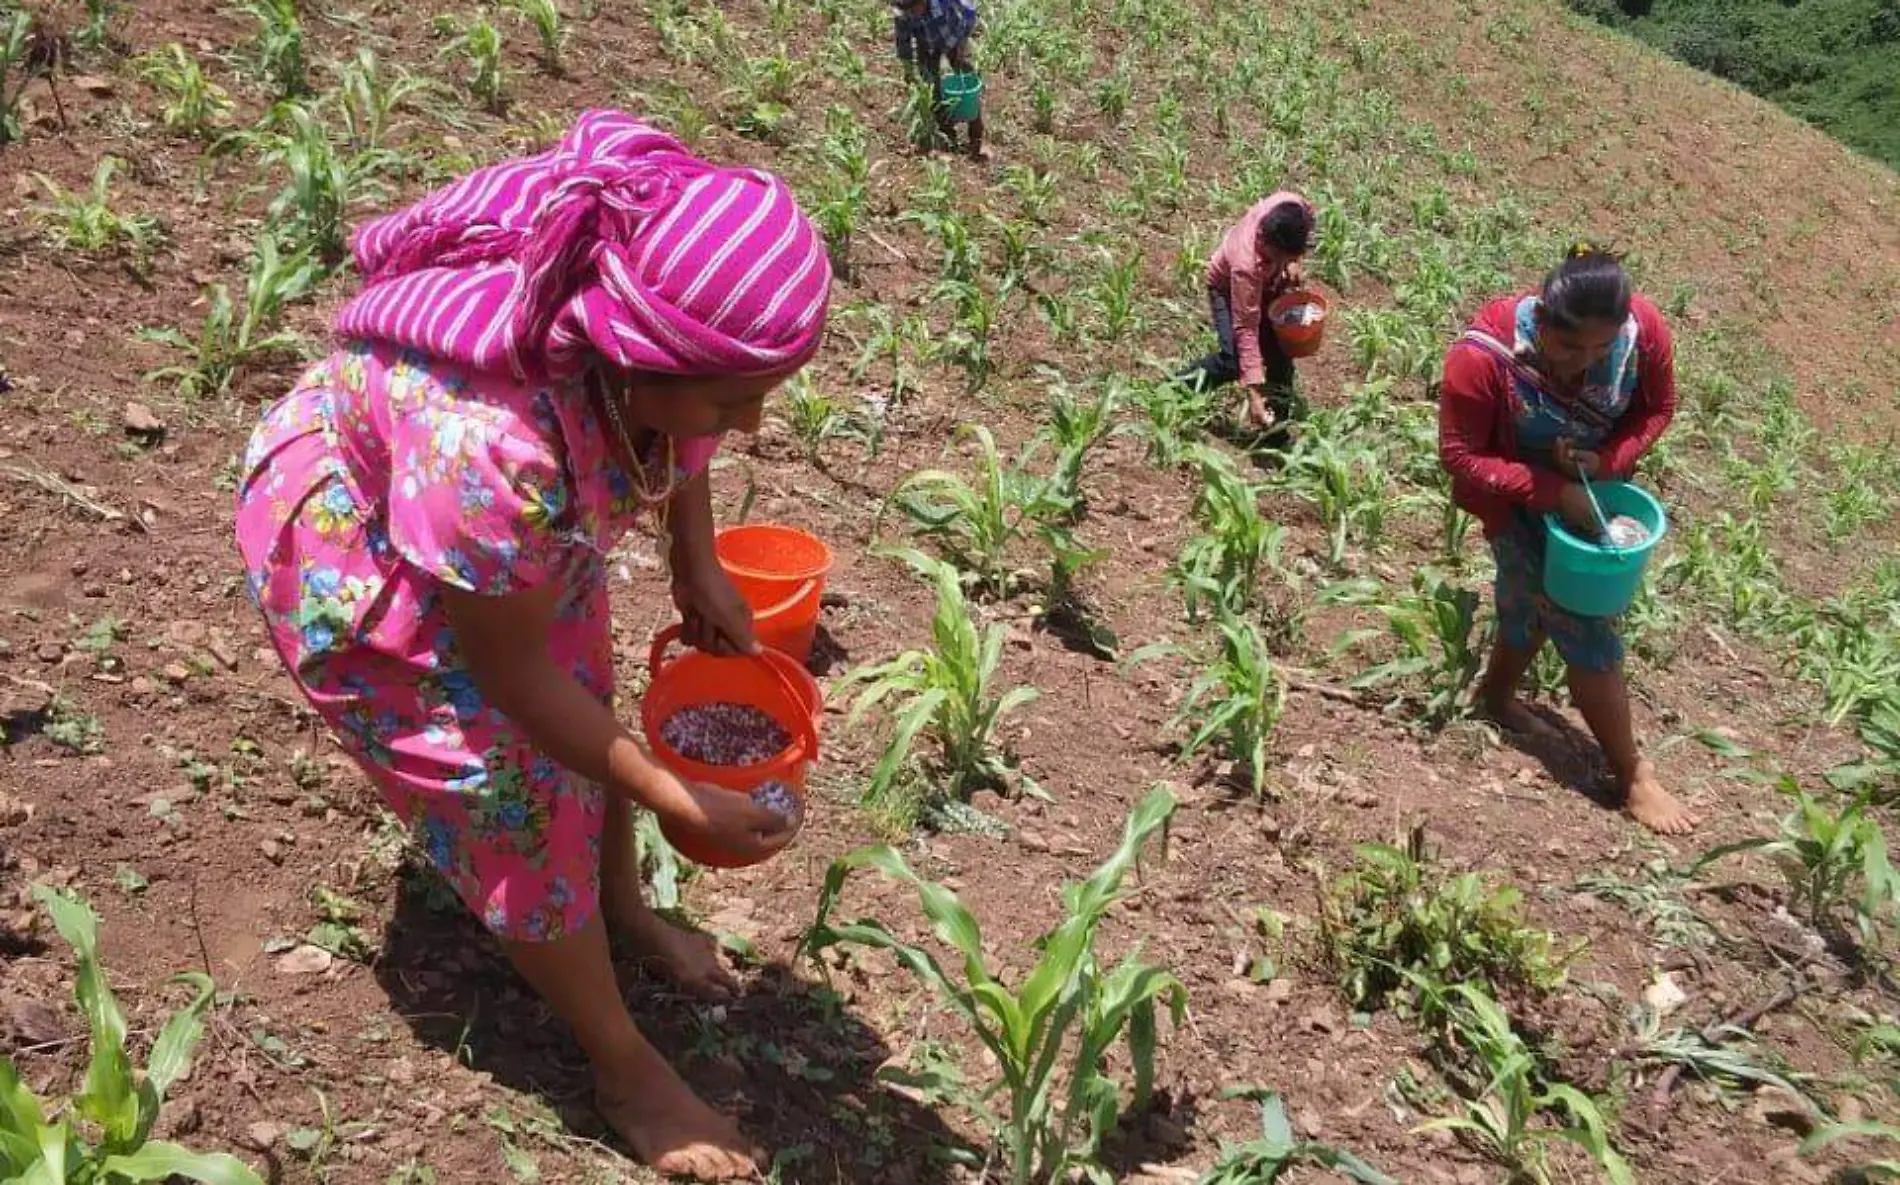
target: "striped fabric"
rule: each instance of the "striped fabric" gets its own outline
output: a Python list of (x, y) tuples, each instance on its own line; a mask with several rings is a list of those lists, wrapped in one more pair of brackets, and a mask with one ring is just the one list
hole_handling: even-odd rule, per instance
[(822, 240), (780, 179), (763, 171), (718, 166), (692, 156), (679, 141), (619, 111), (591, 110), (549, 152), (487, 166), (401, 210), (360, 227), (351, 244), (366, 286), (339, 314), (335, 327), (344, 337), (382, 340), (482, 370), (508, 370), (519, 378), (550, 378), (576, 373), (596, 354), (625, 369), (689, 375), (777, 373), (797, 368), (818, 349), (826, 315), (832, 273)]

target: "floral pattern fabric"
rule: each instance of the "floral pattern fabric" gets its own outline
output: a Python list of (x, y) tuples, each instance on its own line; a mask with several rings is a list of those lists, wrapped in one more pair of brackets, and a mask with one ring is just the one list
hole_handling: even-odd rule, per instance
[(683, 479), (707, 465), (719, 441), (708, 437), (652, 449), (641, 484), (616, 459), (607, 427), (578, 383), (548, 388), (442, 363), (391, 346), (356, 344), (312, 367), (288, 396), (267, 411), (250, 441), (238, 494), (236, 533), (252, 594), (291, 676), (412, 831), (427, 855), (490, 930), (514, 940), (552, 940), (586, 925), (596, 911), (605, 791), (543, 755), (520, 728), (486, 701), (464, 666), (438, 592), (444, 585), (480, 595), (504, 595), (556, 582), (563, 591), (549, 638), (550, 657), (605, 703), (614, 695), (605, 558), (644, 508), (638, 492)]

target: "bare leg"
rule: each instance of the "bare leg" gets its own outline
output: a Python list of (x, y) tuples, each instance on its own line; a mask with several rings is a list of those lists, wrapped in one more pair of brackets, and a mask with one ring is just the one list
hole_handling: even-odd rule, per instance
[(1601, 746), (1624, 797), (1623, 809), (1644, 826), (1664, 836), (1685, 834), (1697, 825), (1699, 820), (1661, 786), (1652, 764), (1641, 756), (1633, 734), (1626, 683), (1621, 668), (1603, 672), (1582, 671), (1572, 667), (1567, 674), (1572, 700)]
[(1485, 714), (1507, 730), (1523, 735), (1537, 735), (1548, 731), (1544, 723), (1519, 700), (1517, 690), (1545, 643), (1545, 637), (1535, 634), (1529, 647), (1513, 646), (1500, 639), (1495, 643), (1481, 681), (1480, 704)]
[(980, 161), (989, 161), (993, 156), (984, 143), (984, 121), (980, 116), (968, 123), (968, 135), (969, 139), (968, 152), (971, 158)]
[(691, 995), (714, 1001), (729, 999), (737, 993), (738, 984), (722, 963), (715, 943), (709, 935), (675, 926), (654, 912), (645, 902), (631, 807), (624, 800), (610, 796), (602, 848), (602, 904), (609, 924), (635, 947), (644, 967), (657, 972)]
[(735, 1123), (700, 1100), (640, 1033), (620, 996), (609, 955), (604, 921), (597, 917), (582, 930), (546, 944), (504, 941), (502, 945), (518, 972), (570, 1026), (594, 1068), (597, 1108), (640, 1157), (659, 1172), (707, 1181), (751, 1179), (764, 1157), (743, 1138)]

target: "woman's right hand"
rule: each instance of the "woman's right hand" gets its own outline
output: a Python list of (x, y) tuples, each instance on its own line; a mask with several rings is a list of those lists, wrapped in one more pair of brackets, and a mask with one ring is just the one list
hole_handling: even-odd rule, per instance
[(1571, 531), (1586, 540), (1598, 540), (1602, 533), (1602, 528), (1588, 490), (1579, 482), (1568, 482), (1563, 486), (1559, 495), (1557, 509)]
[(678, 792), (665, 795), (652, 807), (671, 831), (751, 862), (765, 859), (788, 844), (799, 830), (794, 821), (767, 807), (756, 804), (748, 794), (716, 785), (694, 783), (674, 778)]

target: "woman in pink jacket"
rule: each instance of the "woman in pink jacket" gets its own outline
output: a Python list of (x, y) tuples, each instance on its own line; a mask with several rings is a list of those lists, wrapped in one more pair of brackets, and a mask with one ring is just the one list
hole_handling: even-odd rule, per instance
[(1212, 323), (1219, 347), (1177, 376), (1177, 381), (1210, 389), (1239, 381), (1248, 391), (1248, 423), (1263, 430), (1298, 415), (1294, 362), (1282, 351), (1265, 313), (1270, 301), (1304, 281), (1301, 260), (1311, 248), (1315, 214), (1310, 203), (1297, 193), (1282, 190), (1256, 204), (1226, 234), (1210, 261), (1206, 274)]

